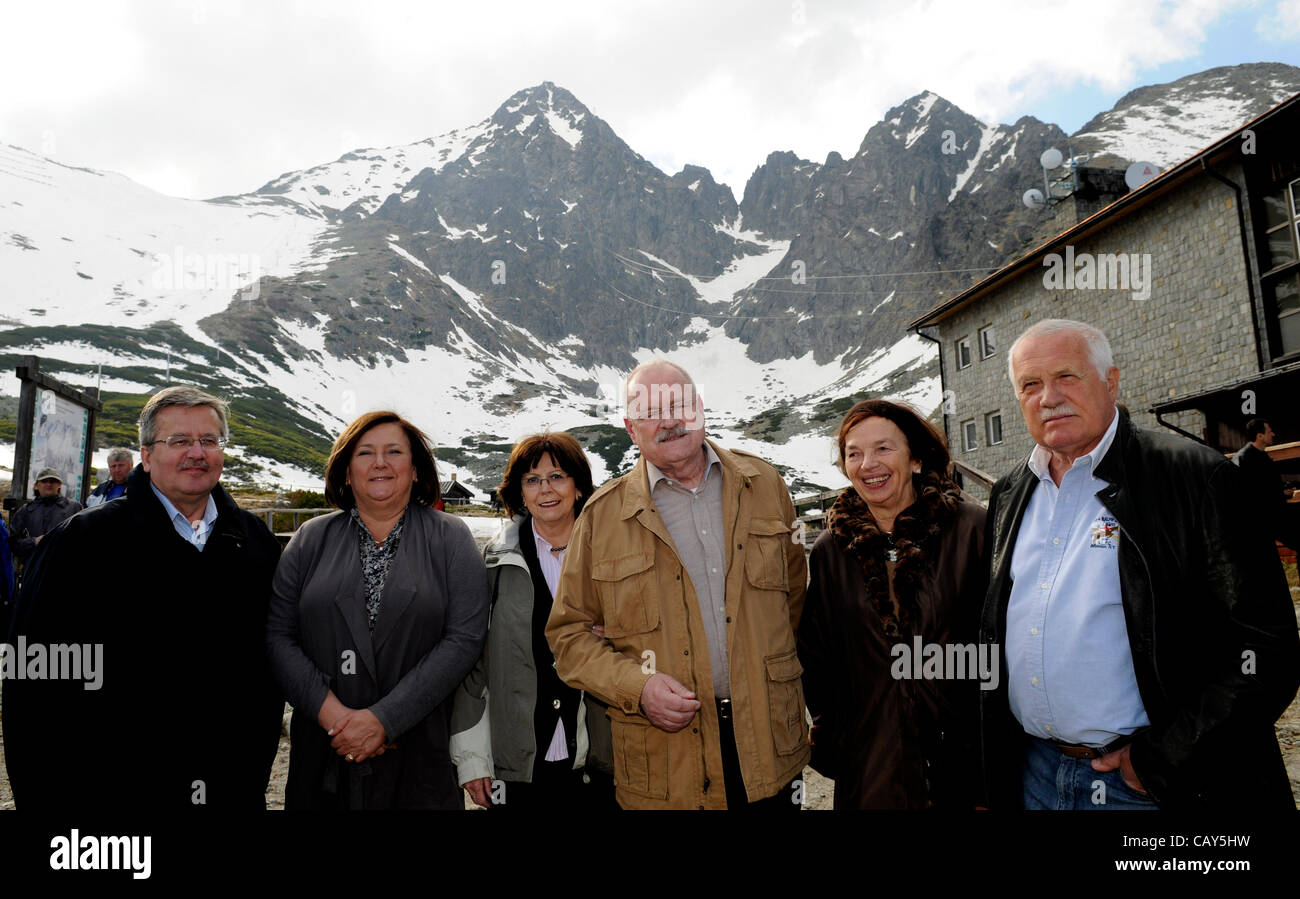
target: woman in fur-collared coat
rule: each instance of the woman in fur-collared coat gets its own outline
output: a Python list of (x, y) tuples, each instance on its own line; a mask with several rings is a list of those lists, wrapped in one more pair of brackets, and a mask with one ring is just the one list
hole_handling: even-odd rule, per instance
[(973, 808), (978, 792), (977, 726), (980, 678), (998, 678), (1000, 659), (976, 646), (977, 623), (987, 581), (983, 562), (985, 509), (964, 497), (948, 474), (950, 460), (944, 440), (930, 424), (908, 407), (880, 400), (858, 402), (846, 415), (838, 431), (839, 466), (851, 483), (828, 512), (827, 526), (811, 550), (809, 587), (798, 636), (806, 701), (814, 720), (812, 766), (835, 781), (834, 808)]

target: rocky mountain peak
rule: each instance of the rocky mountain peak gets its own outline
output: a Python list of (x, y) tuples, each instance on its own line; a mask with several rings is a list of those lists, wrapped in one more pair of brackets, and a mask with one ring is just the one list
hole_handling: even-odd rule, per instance
[(1094, 117), (1070, 138), (1075, 150), (1093, 152), (1094, 164), (1121, 167), (1134, 161), (1149, 161), (1166, 167), (1200, 150), (1207, 143), (1207, 135), (1219, 136), (1238, 127), (1288, 97), (1300, 91), (1300, 69), (1279, 63), (1259, 63), (1215, 68), (1192, 74), (1168, 83), (1140, 87), (1122, 96), (1111, 109)]
[(590, 112), (571, 92), (548, 81), (515, 93), (495, 111), (490, 121), (505, 133), (512, 129), (531, 138), (548, 131), (564, 141), (574, 150), (578, 147), (586, 133), (586, 129), (598, 120)]

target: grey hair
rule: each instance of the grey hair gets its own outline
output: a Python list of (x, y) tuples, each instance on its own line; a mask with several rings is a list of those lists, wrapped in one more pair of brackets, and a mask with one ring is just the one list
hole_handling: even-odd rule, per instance
[(1106, 379), (1107, 373), (1114, 365), (1112, 349), (1106, 335), (1099, 329), (1086, 323), (1067, 319), (1044, 319), (1030, 326), (1015, 340), (1007, 354), (1007, 370), (1013, 389), (1017, 389), (1012, 363), (1016, 347), (1027, 338), (1035, 338), (1060, 333), (1073, 333), (1083, 338), (1087, 345), (1089, 358), (1102, 380)]
[(628, 388), (634, 378), (646, 370), (660, 365), (669, 367), (676, 370), (682, 377), (685, 384), (689, 384), (694, 391), (699, 392), (693, 379), (687, 371), (676, 363), (661, 357), (655, 357), (636, 366), (624, 379), (624, 405), (626, 410), (631, 397)]
[(144, 406), (138, 422), (140, 442), (142, 447), (151, 445), (157, 438), (157, 413), (164, 408), (177, 406), (190, 407), (208, 407), (213, 409), (217, 415), (221, 426), (221, 436), (225, 439), (229, 439), (228, 405), (224, 400), (189, 386), (179, 385), (166, 388), (153, 395)]
[(133, 455), (130, 449), (123, 447), (112, 447), (107, 454), (107, 461), (110, 463), (114, 461), (124, 459), (129, 462), (133, 462)]

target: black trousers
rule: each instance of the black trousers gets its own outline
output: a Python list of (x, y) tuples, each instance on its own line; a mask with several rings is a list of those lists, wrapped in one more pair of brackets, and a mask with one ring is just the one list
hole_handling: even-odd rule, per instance
[(735, 740), (730, 699), (717, 700), (721, 750), (728, 810), (742, 810), (773, 813), (798, 812), (802, 806), (795, 801), (799, 777), (778, 791), (775, 795), (749, 803), (741, 771)]

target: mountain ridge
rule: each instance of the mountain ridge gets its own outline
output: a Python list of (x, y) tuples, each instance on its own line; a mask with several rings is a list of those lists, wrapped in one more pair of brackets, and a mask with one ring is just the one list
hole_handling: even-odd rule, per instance
[[(896, 105), (868, 129), (852, 158), (832, 151), (821, 164), (774, 150), (747, 180), (740, 199), (701, 165), (663, 173), (567, 90), (548, 81), (516, 92), (479, 123), (400, 147), (355, 149), (330, 162), (277, 176), (248, 194), (197, 201), (168, 199), (139, 187), (0, 146), (0, 184), (14, 188), (0, 203), (0, 258), (16, 276), (0, 318), (0, 365), (32, 351), (45, 356), (51, 372), (83, 385), (100, 365), (111, 390), (132, 395), (158, 388), (168, 375), (219, 389), (251, 410), (282, 402), (296, 439), (319, 449), (350, 416), (378, 405), (401, 405), (439, 431), (441, 453), (464, 479), (486, 488), (496, 478), (511, 436), (545, 427), (586, 428), (608, 476), (633, 458), (616, 413), (619, 373), (652, 353), (672, 354), (714, 389), (710, 420), (720, 437), (763, 453), (808, 487), (838, 482), (826, 448), (827, 411), (864, 390), (900, 396), (931, 410), (938, 402), (934, 347), (904, 329), (916, 315), (1012, 258), (1052, 224), (1018, 199), (1043, 179), (1037, 156), (1050, 145), (1121, 162), (1118, 152), (1149, 152), (1162, 107), (1177, 99), (1176, 152), (1195, 139), (1203, 145), (1300, 86), (1300, 68), (1250, 63), (1136, 89), (1071, 135), (1032, 116), (989, 126), (928, 89)], [(305, 473), (314, 457), (278, 448), (266, 457)]]

